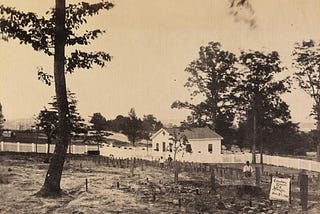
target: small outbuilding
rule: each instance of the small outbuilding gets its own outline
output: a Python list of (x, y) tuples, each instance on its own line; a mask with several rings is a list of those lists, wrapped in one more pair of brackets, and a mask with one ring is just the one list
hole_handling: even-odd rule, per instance
[[(202, 128), (162, 128), (152, 135), (151, 139), (152, 143), (153, 156), (158, 157), (162, 156), (166, 158), (169, 154), (173, 157), (175, 146), (175, 141), (185, 139), (185, 143), (184, 148), (182, 153), (185, 154), (184, 160), (189, 161), (202, 162), (206, 162), (206, 159), (210, 159), (212, 163), (212, 159), (217, 159), (218, 162), (221, 155), (221, 141), (224, 138), (214, 131), (207, 127)], [(179, 159), (182, 157), (180, 153)]]

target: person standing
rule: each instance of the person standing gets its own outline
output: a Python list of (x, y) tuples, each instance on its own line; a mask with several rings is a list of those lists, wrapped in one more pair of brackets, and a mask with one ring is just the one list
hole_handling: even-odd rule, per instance
[(172, 158), (170, 155), (171, 154), (169, 154), (167, 159), (169, 168), (171, 168), (173, 159)]
[(164, 167), (164, 163), (165, 161), (162, 155), (159, 160), (160, 168), (163, 169)]

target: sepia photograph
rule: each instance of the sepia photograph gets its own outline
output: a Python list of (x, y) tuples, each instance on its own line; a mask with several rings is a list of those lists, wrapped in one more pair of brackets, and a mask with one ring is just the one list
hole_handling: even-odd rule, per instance
[(66, 214), (151, 214), (213, 214), (217, 213), (228, 214), (248, 213), (259, 214), (320, 214), (320, 0), (81, 0), (0, 0), (0, 214)]

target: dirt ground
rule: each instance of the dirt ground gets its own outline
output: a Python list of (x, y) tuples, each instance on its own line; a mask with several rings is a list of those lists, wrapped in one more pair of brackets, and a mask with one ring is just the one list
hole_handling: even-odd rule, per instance
[[(161, 213), (286, 213), (301, 213), (299, 194), (297, 187), (293, 187), (293, 199), (291, 204), (284, 202), (271, 202), (267, 199), (269, 183), (262, 183), (261, 188), (255, 187), (250, 188), (238, 185), (232, 185), (232, 181), (221, 185), (217, 179), (215, 192), (210, 192), (210, 177), (200, 173), (179, 173), (179, 184), (173, 184), (173, 170), (149, 166), (135, 168), (133, 177), (129, 168), (124, 168), (100, 165), (96, 163), (85, 161), (67, 161), (63, 175), (61, 186), (65, 193), (60, 198), (43, 198), (33, 195), (40, 189), (43, 182), (48, 164), (43, 163), (42, 157), (12, 154), (0, 154), (1, 165), (0, 170), (0, 213), (70, 213), (74, 214), (87, 213)], [(318, 185), (309, 184), (309, 213), (320, 213), (320, 189)], [(88, 182), (88, 188), (86, 192), (86, 178)]]

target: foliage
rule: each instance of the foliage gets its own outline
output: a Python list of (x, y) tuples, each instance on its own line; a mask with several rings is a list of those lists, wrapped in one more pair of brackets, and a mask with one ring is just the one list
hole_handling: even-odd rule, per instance
[(242, 52), (239, 59), (241, 64), (243, 65), (243, 74), (245, 75), (241, 82), (235, 89), (233, 92), (233, 96), (237, 103), (237, 109), (239, 110), (240, 116), (247, 116), (255, 110), (258, 117), (259, 124), (264, 125), (269, 122), (276, 122), (276, 120), (286, 121), (290, 119), (290, 113), (287, 104), (281, 99), (280, 95), (290, 91), (291, 83), (290, 78), (287, 77), (277, 81), (275, 79), (276, 75), (282, 72), (285, 68), (281, 66), (281, 62), (278, 53), (274, 51), (270, 53), (266, 54), (256, 51), (251, 51), (247, 52)]
[(134, 147), (137, 140), (142, 138), (142, 121), (136, 116), (135, 109), (133, 108), (131, 108), (127, 118), (126, 121), (126, 123), (122, 125), (122, 130), (124, 134), (128, 136), (129, 141), (131, 141)]
[(150, 114), (146, 115), (144, 115), (142, 122), (142, 138), (148, 140), (150, 140), (151, 135), (162, 128), (163, 128), (163, 124), (159, 121), (157, 121), (157, 119), (154, 115)]
[(272, 128), (262, 129), (261, 136), (261, 140), (264, 143), (263, 148), (266, 151), (271, 154), (284, 154), (301, 155), (305, 155), (305, 152), (309, 150), (309, 145), (304, 142), (301, 135), (300, 136), (298, 124), (293, 123), (289, 121), (287, 122), (278, 124), (274, 124)]
[(107, 122), (106, 118), (100, 113), (94, 113), (89, 122), (92, 124), (92, 129), (97, 131), (101, 131), (106, 130)]
[[(42, 109), (36, 119), (36, 126), (46, 134), (48, 141), (52, 139), (56, 138), (56, 136), (58, 128), (58, 114), (56, 96), (53, 96), (53, 102), (49, 103), (50, 107), (50, 111), (46, 108), (45, 107), (43, 111)], [(70, 111), (70, 123), (71, 131), (75, 133), (83, 133), (87, 131), (87, 128), (84, 122), (84, 120), (79, 114), (76, 106), (78, 101), (77, 100), (74, 93), (70, 91), (68, 91), (68, 103)]]
[(294, 59), (294, 65), (300, 70), (294, 73), (294, 77), (298, 82), (299, 86), (314, 100), (314, 103), (311, 115), (316, 119), (317, 127), (320, 131), (320, 42), (316, 42), (312, 40), (309, 41), (304, 41), (301, 43), (296, 43), (294, 49), (293, 53)]
[(196, 127), (202, 127), (207, 126), (223, 135), (227, 134), (231, 126), (234, 119), (234, 104), (231, 98), (230, 92), (238, 83), (241, 76), (237, 71), (235, 64), (237, 61), (236, 56), (232, 53), (222, 50), (220, 43), (215, 42), (211, 42), (206, 46), (200, 47), (199, 58), (191, 62), (185, 70), (190, 75), (185, 85), (183, 85), (191, 91), (191, 102), (196, 98), (203, 98), (204, 100), (198, 104), (194, 104), (190, 102), (186, 102), (176, 101), (172, 104), (171, 108), (185, 108), (191, 110), (191, 116), (188, 117), (183, 126)]
[(2, 106), (0, 102), (0, 136), (2, 136), (3, 123), (5, 122), (4, 116), (2, 112)]
[[(82, 2), (65, 7), (65, 0), (56, 0), (55, 9), (52, 9), (46, 13), (46, 17), (40, 17), (33, 12), (24, 13), (13, 8), (0, 5), (0, 33), (6, 42), (10, 38), (19, 40), (21, 44), (26, 44), (31, 45), (34, 50), (41, 51), (50, 56), (54, 56), (54, 76), (57, 99), (57, 104), (56, 106), (59, 111), (59, 143), (55, 148), (55, 152), (51, 160), (47, 173), (44, 184), (39, 194), (43, 196), (53, 196), (61, 194), (60, 184), (67, 147), (70, 137), (70, 126), (74, 121), (69, 121), (80, 117), (71, 118), (68, 107), (67, 95), (65, 77), (65, 71), (72, 73), (76, 68), (91, 68), (94, 64), (103, 67), (106, 61), (110, 61), (110, 55), (104, 52), (84, 52), (74, 48), (68, 57), (65, 56), (65, 46), (86, 45), (92, 40), (96, 39), (98, 35), (102, 33), (101, 29), (88, 31), (84, 34), (77, 31), (82, 24), (86, 23), (88, 17), (98, 14), (102, 10), (107, 10), (113, 7), (112, 3), (102, 1), (99, 3), (93, 4)], [(50, 85), (52, 77), (44, 72), (38, 70), (38, 78)], [(76, 129), (79, 127), (71, 127)], [(52, 50), (54, 47), (54, 54)]]
[(319, 145), (320, 139), (320, 130), (318, 129), (316, 130), (312, 130), (308, 133), (308, 137), (310, 138), (309, 144), (310, 144), (311, 151), (316, 151), (317, 145)]
[[(239, 119), (241, 125), (239, 131), (244, 131), (247, 133), (237, 133), (241, 136), (242, 144), (246, 141), (253, 141), (254, 117), (256, 122), (257, 138), (259, 142), (263, 144), (264, 147), (269, 147), (265, 144), (270, 144), (273, 142), (268, 138), (264, 138), (264, 133), (273, 133), (282, 126), (287, 126), (290, 122), (291, 117), (288, 105), (281, 99), (280, 95), (290, 91), (291, 83), (290, 78), (288, 77), (278, 80), (276, 80), (276, 75), (282, 72), (285, 68), (281, 66), (280, 58), (278, 53), (274, 51), (267, 54), (257, 51), (250, 51), (246, 52), (242, 52), (239, 60), (243, 68), (244, 77), (241, 82), (233, 91), (233, 99), (237, 102), (237, 106)], [(273, 141), (279, 143), (279, 141)]]
[[(181, 128), (173, 128), (173, 130), (170, 138), (168, 139), (172, 141), (174, 145), (173, 144), (173, 149), (174, 155), (173, 160), (176, 161), (176, 156), (178, 153), (186, 151), (186, 146), (188, 143), (189, 142), (187, 137), (183, 134), (180, 133), (184, 131), (182, 130), (188, 129), (184, 127), (179, 127)], [(191, 150), (190, 152), (192, 152)]]
[[(173, 132), (171, 133), (171, 137), (169, 138), (173, 143), (173, 149), (174, 155), (173, 153), (174, 171), (174, 182), (177, 183), (178, 181), (179, 168), (179, 164), (177, 161), (177, 155), (178, 153), (186, 151), (187, 152), (193, 152), (191, 151), (187, 151), (188, 138), (183, 134), (180, 133), (187, 127), (183, 127), (179, 128), (173, 128)], [(182, 155), (183, 157), (183, 154)]]
[(107, 131), (122, 132), (123, 132), (123, 129), (128, 120), (128, 117), (126, 117), (122, 115), (117, 115), (115, 119), (113, 120), (107, 120), (106, 129)]
[(159, 122), (157, 119), (154, 115), (150, 114), (146, 115), (143, 116), (143, 119), (138, 118), (136, 115), (134, 108), (133, 107), (130, 111), (128, 116), (118, 115), (114, 120), (110, 120), (106, 121), (106, 130), (117, 132), (121, 132), (126, 135), (127, 135), (130, 141), (132, 142), (136, 142), (141, 139), (150, 140), (151, 135), (163, 127), (163, 125), (160, 120)]
[(51, 110), (49, 110), (46, 108), (45, 107), (43, 111), (42, 109), (36, 119), (36, 126), (42, 131), (46, 134), (48, 140), (49, 142), (52, 138), (56, 138), (56, 137), (58, 126), (58, 116), (57, 111)]
[[(23, 44), (31, 45), (34, 50), (42, 52), (50, 56), (53, 56), (54, 40), (55, 34), (54, 9), (48, 10), (44, 16), (40, 16), (32, 12), (23, 12), (11, 7), (0, 5), (0, 33), (5, 40), (12, 39), (18, 39), (22, 45)], [(102, 2), (92, 4), (84, 2), (73, 4), (69, 4), (66, 8), (65, 42), (66, 46), (81, 46), (90, 44), (92, 40), (96, 39), (100, 35), (104, 33), (104, 31), (98, 29), (88, 30), (83, 33), (79, 32), (80, 27), (87, 22), (87, 18), (97, 14), (103, 10), (110, 10), (114, 5), (109, 2), (102, 1)], [(91, 69), (95, 64), (101, 67), (105, 66), (105, 62), (111, 60), (111, 56), (109, 54), (102, 51), (92, 52), (85, 52), (74, 48), (65, 59), (65, 71), (72, 73), (77, 68)], [(52, 76), (47, 74), (40, 69), (38, 72), (38, 77), (46, 83), (51, 84)]]
[(91, 127), (94, 131), (94, 132), (92, 136), (88, 136), (87, 139), (88, 140), (96, 142), (98, 145), (104, 142), (105, 142), (105, 137), (111, 135), (110, 133), (105, 132), (107, 123), (106, 118), (100, 113), (94, 113), (89, 122), (92, 124)]
[[(87, 131), (87, 127), (85, 123), (84, 122), (85, 120), (83, 119), (78, 111), (77, 106), (78, 101), (74, 93), (69, 90), (67, 92), (68, 105), (69, 109), (69, 113), (70, 127), (69, 125), (71, 132), (72, 132), (76, 134), (81, 133), (86, 133)], [(58, 105), (56, 96), (53, 96), (53, 102), (49, 103), (52, 107), (52, 110), (56, 112), (58, 115)]]

